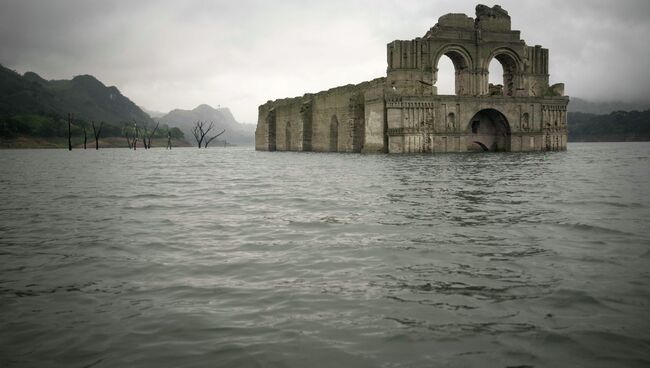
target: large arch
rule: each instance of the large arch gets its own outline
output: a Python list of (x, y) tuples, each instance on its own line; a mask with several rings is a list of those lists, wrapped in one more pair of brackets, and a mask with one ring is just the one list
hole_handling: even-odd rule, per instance
[(473, 59), (470, 54), (463, 46), (456, 44), (449, 44), (440, 47), (434, 57), (433, 64), (433, 84), (435, 85), (438, 79), (438, 66), (440, 59), (443, 55), (449, 57), (454, 65), (455, 73), (455, 95), (468, 95), (472, 94), (470, 76), (470, 72), (473, 68)]
[(511, 151), (510, 145), (511, 131), (510, 126), (504, 114), (495, 109), (488, 108), (478, 111), (470, 120), (465, 128), (467, 140), (467, 151)]
[[(493, 49), (489, 56), (489, 57), (485, 59), (485, 63), (482, 67), (482, 69), (488, 71), (491, 61), (495, 59), (500, 63), (503, 69), (503, 86), (501, 94), (505, 96), (515, 96), (516, 92), (521, 86), (520, 75), (522, 75), (524, 71), (524, 64), (518, 54), (510, 48), (504, 47)], [(490, 92), (488, 84), (489, 77), (485, 79), (484, 90)]]

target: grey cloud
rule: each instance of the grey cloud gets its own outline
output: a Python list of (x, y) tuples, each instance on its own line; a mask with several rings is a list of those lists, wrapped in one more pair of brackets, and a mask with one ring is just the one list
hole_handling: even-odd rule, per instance
[[(69, 78), (77, 74), (93, 74), (106, 83), (116, 85), (138, 104), (154, 109), (190, 108), (202, 103), (230, 106), (237, 118), (251, 123), (256, 121), (257, 105), (271, 99), (313, 92), (343, 84), (359, 82), (385, 75), (385, 44), (395, 39), (410, 39), (421, 36), (446, 12), (464, 12), (472, 17), (476, 2), (444, 0), (398, 1), (393, 0), (331, 1), (268, 1), (256, 0), (224, 1), (180, 1), (8, 0), (0, 0), (0, 63), (23, 72), (32, 69), (47, 78)], [(647, 100), (650, 96), (650, 72), (645, 67), (649, 60), (649, 50), (643, 43), (650, 30), (650, 1), (567, 1), (553, 0), (544, 2), (508, 0), (499, 2), (511, 14), (514, 28), (522, 31), (522, 37), (530, 44), (541, 44), (551, 51), (551, 79), (555, 82), (565, 82), (569, 95), (604, 100), (618, 99)]]

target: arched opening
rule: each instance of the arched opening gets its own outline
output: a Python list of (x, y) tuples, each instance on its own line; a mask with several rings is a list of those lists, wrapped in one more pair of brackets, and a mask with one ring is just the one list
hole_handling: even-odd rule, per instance
[(292, 149), (292, 142), (291, 127), (291, 123), (289, 122), (287, 122), (285, 130), (285, 142), (286, 150), (289, 151)]
[(339, 124), (336, 115), (331, 116), (330, 131), (330, 140), (329, 151), (332, 152), (337, 152), (338, 150), (338, 126)]
[[(461, 46), (455, 45), (444, 47), (435, 61), (434, 76), (433, 80), (438, 90), (439, 95), (451, 94), (454, 95), (467, 95), (471, 94), (470, 85), (470, 67), (472, 64), (469, 55)], [(452, 82), (453, 77), (453, 93), (451, 93), (449, 88)], [(450, 60), (453, 67), (452, 70), (449, 63)]]
[(468, 135), (467, 140), (467, 151), (510, 151), (510, 127), (508, 121), (502, 113), (494, 109), (484, 109), (475, 114), (471, 119), (466, 130)]
[(452, 95), (456, 94), (455, 79), (455, 68), (450, 58), (446, 56), (440, 58), (438, 65), (438, 79), (436, 83), (438, 95)]
[(493, 95), (514, 96), (517, 88), (516, 82), (517, 74), (521, 69), (519, 60), (516, 54), (512, 51), (508, 49), (502, 49), (500, 50), (496, 50), (488, 60), (487, 68), (489, 73), (488, 80), (488, 94)]
[(480, 121), (476, 120), (478, 121), (473, 121), (472, 124), (471, 129), (473, 134), (477, 134), (478, 133), (478, 129), (480, 125)]
[(504, 95), (504, 73), (502, 65), (496, 59), (492, 59), (489, 65), (488, 72), (489, 72), (488, 79), (488, 87), (489, 95), (495, 95), (499, 96)]

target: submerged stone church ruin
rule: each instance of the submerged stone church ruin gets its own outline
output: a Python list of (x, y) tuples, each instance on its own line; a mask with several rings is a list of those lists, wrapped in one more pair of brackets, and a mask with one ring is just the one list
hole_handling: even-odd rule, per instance
[[(566, 111), (569, 98), (564, 95), (564, 84), (549, 85), (548, 50), (539, 46), (528, 46), (520, 37), (520, 32), (511, 30), (511, 20), (508, 12), (497, 5), (492, 8), (478, 4), (475, 19), (463, 14), (448, 14), (440, 17), (437, 24), (427, 31), (425, 35), (411, 40), (396, 40), (387, 45), (387, 76), (355, 85), (348, 85), (300, 97), (270, 101), (260, 106), (255, 140), (257, 150), (282, 151), (425, 153), (479, 151), (540, 151), (565, 150), (567, 141)], [(438, 63), (442, 56), (450, 57), (455, 69), (455, 95), (437, 95)], [(503, 67), (503, 84), (494, 86), (488, 83), (490, 63), (495, 58)]]

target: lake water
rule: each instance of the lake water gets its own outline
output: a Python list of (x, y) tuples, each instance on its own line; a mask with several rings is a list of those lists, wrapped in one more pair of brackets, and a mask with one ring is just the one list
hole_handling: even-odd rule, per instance
[(433, 367), (648, 367), (650, 363), (650, 143), (570, 144), (568, 152), (416, 155), (380, 155), (256, 152), (251, 148), (123, 150), (2, 150), (0, 156), (0, 367)]

